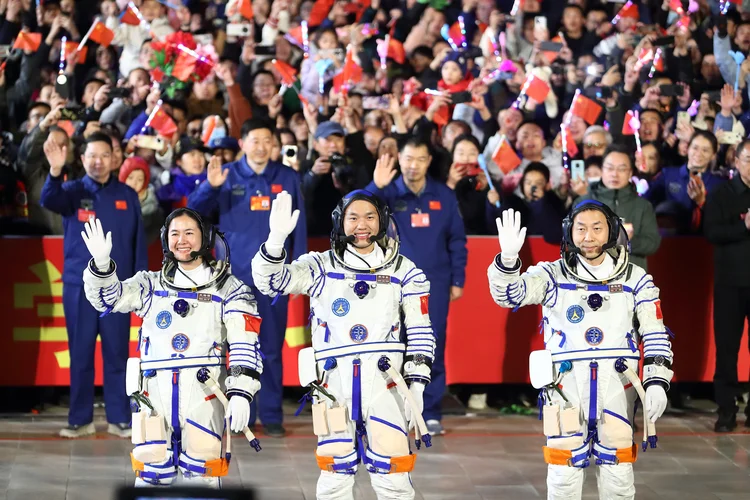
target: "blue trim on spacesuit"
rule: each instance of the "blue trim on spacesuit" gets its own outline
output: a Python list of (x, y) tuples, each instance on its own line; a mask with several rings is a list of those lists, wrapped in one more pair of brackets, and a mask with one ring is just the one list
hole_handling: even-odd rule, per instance
[(402, 429), (397, 425), (387, 421), (374, 416), (370, 416), (369, 419), (375, 422), (377, 422), (392, 428), (399, 431), (405, 435), (406, 436), (408, 436), (408, 433)]
[[(199, 295), (203, 296), (208, 295), (207, 293), (191, 292), (177, 292), (175, 296), (173, 292), (165, 290), (158, 290), (153, 292), (154, 295), (160, 297), (174, 297), (186, 299), (197, 299)], [(221, 303), (225, 300), (215, 295), (211, 294), (211, 300), (214, 302)]]

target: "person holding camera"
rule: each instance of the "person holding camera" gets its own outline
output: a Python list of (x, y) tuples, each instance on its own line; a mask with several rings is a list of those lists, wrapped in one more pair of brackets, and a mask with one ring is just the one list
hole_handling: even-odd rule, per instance
[(130, 327), (130, 316), (126, 314), (113, 314), (102, 317), (86, 299), (82, 278), (88, 262), (86, 246), (79, 236), (87, 222), (95, 218), (112, 231), (119, 244), (112, 249), (112, 258), (116, 264), (119, 278), (124, 279), (132, 277), (136, 272), (148, 269), (145, 236), (138, 195), (132, 188), (120, 182), (112, 173), (112, 142), (109, 136), (101, 133), (93, 133), (86, 140), (81, 157), (86, 174), (82, 179), (65, 182), (62, 173), (68, 159), (68, 145), (61, 146), (52, 136), (44, 144), (44, 152), (51, 168), (41, 194), (41, 203), (43, 207), (62, 216), (64, 227), (64, 263), (62, 296), (70, 353), (70, 396), (69, 425), (60, 432), (61, 437), (77, 438), (96, 433), (93, 421), (94, 387), (94, 360), (97, 336), (101, 333), (101, 343), (104, 371), (104, 396), (109, 433), (121, 437), (130, 437), (130, 405), (125, 390), (125, 373), (129, 349)]
[(426, 387), (424, 398), (424, 417), (431, 435), (444, 434), (441, 405), (446, 386), (445, 353), (447, 319), (450, 302), (460, 298), (463, 294), (467, 259), (466, 234), (456, 195), (448, 186), (426, 175), (432, 158), (428, 144), (421, 138), (412, 136), (401, 148), (398, 161), (402, 175), (394, 180), (398, 172), (394, 169), (395, 159), (385, 156), (378, 160), (373, 180), (366, 189), (386, 201), (400, 230), (403, 254), (423, 270), (431, 285), (430, 290), (429, 313), (436, 341), (435, 357), (432, 368), (432, 383)]
[[(302, 192), (305, 198), (309, 236), (328, 235), (332, 228), (330, 214), (342, 196), (356, 189), (364, 188), (372, 178), (372, 174), (362, 162), (356, 161), (347, 154), (347, 145), (353, 144), (346, 135), (342, 125), (333, 121), (326, 121), (318, 125), (315, 131), (314, 142), (315, 159), (303, 162), (300, 169), (302, 176)], [(356, 136), (361, 144), (360, 152), (370, 156), (361, 140), (362, 134), (357, 132)]]
[[(298, 174), (291, 168), (270, 160), (274, 140), (272, 124), (264, 120), (250, 119), (243, 124), (239, 143), (244, 155), (240, 160), (223, 165), (217, 158), (208, 165), (207, 178), (188, 198), (188, 206), (206, 217), (217, 216), (233, 254), (231, 262), (233, 274), (250, 287), (257, 300), (258, 311), (263, 320), (259, 333), (264, 357), (264, 370), (260, 378), (264, 390), (253, 403), (249, 424), (253, 426), (257, 415), (263, 423), (265, 434), (274, 437), (284, 437), (282, 402), (282, 349), (286, 334), (288, 298), (284, 297), (276, 301), (258, 292), (251, 274), (250, 262), (268, 236), (271, 200), (284, 190), (292, 196), (295, 210), (305, 211)], [(293, 261), (307, 252), (307, 231), (304, 214), (291, 237), (287, 239), (286, 251)]]
[[(531, 162), (524, 170), (519, 185), (522, 195), (510, 194), (501, 198), (496, 191), (490, 190), (487, 195), (492, 214), (488, 219), (492, 221), (498, 217), (506, 210), (511, 209), (520, 214), (523, 226), (527, 228), (528, 236), (543, 236), (544, 240), (551, 244), (559, 244), (562, 240), (562, 221), (567, 213), (565, 202), (552, 190), (549, 167), (540, 162)], [(500, 210), (495, 207), (496, 201), (501, 201)], [(496, 234), (496, 226), (490, 233)]]

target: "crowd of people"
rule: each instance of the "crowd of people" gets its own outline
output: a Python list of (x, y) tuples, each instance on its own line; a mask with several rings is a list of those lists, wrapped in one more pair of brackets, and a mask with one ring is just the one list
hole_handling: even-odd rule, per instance
[[(115, 209), (139, 214), (146, 244), (158, 239), (165, 217), (176, 208), (189, 206), (215, 219), (232, 246), (257, 245), (238, 254), (253, 256), (265, 236), (241, 236), (253, 226), (234, 213), (235, 196), (247, 200), (252, 211), (271, 209), (266, 191), (246, 192), (246, 182), (263, 184), (269, 195), (289, 191), (303, 212), (294, 237), (330, 235), (331, 213), (344, 194), (366, 187), (389, 203), (405, 240), (439, 249), (421, 260), (409, 255), (433, 283), (434, 308), (444, 309), (463, 292), (466, 235), (497, 234), (495, 219), (509, 207), (520, 213), (528, 233), (560, 244), (562, 220), (577, 200), (595, 199), (611, 207), (622, 219), (631, 243), (632, 262), (646, 268), (646, 258), (658, 250), (663, 235), (703, 235), (717, 246), (717, 295), (724, 319), (716, 340), (722, 368), (716, 373), (720, 412), (717, 430), (733, 429), (737, 380), (736, 363), (750, 284), (746, 263), (732, 270), (748, 245), (750, 164), (749, 124), (750, 20), (737, 2), (663, 0), (542, 2), (538, 0), (381, 0), (359, 1), (323, 0), (186, 0), (180, 6), (158, 1), (0, 0), (0, 46), (9, 45), (0, 68), (0, 232), (19, 235), (63, 235), (65, 214), (88, 218), (86, 197), (70, 208), (54, 201), (56, 179), (125, 183), (137, 193), (138, 205), (119, 193)], [(209, 69), (201, 78), (176, 78), (176, 67), (165, 67), (162, 42), (176, 34)], [(426, 395), (426, 419), (440, 433), (439, 394)], [(436, 366), (444, 343), (445, 319), (431, 318), (438, 342)], [(233, 263), (235, 274), (252, 286), (248, 257), (244, 264)], [(260, 176), (268, 164), (280, 168), (278, 184)], [(286, 324), (283, 318), (258, 306), (265, 323)], [(444, 369), (434, 366), (431, 386), (444, 387)], [(417, 229), (433, 226), (432, 241), (423, 240)], [(301, 255), (307, 247), (295, 240), (292, 258)], [(432, 194), (429, 207), (419, 208), (424, 193)], [(246, 170), (221, 167), (243, 161)], [(70, 282), (80, 288), (80, 274)]]

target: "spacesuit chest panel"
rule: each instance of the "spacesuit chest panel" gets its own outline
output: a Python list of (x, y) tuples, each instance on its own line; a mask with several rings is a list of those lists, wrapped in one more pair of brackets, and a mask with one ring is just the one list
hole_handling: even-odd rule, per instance
[(161, 297), (154, 295), (151, 309), (143, 321), (140, 349), (142, 360), (157, 360), (181, 357), (222, 356), (223, 342), (226, 335), (221, 323), (221, 302), (209, 299), (216, 291), (211, 287), (196, 298)]
[(619, 280), (607, 286), (607, 290), (589, 291), (584, 284), (574, 290), (559, 287), (564, 281), (558, 281), (559, 299), (552, 309), (544, 308), (545, 320), (545, 341), (547, 348), (555, 352), (593, 349), (624, 348), (637, 349), (632, 335), (634, 314), (634, 302), (632, 293), (623, 290), (624, 280)]
[(334, 279), (328, 276), (322, 293), (311, 301), (313, 315), (311, 324), (313, 345), (316, 349), (325, 349), (333, 347), (388, 341), (399, 342), (400, 329), (399, 308), (401, 297), (401, 286), (396, 283), (391, 283), (390, 274), (378, 274), (378, 280), (374, 282), (366, 282), (354, 279)]

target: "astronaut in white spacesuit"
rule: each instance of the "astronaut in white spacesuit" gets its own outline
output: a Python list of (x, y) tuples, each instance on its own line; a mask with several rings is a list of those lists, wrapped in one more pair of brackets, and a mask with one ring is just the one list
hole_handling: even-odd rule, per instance
[[(262, 371), (258, 333), (261, 321), (249, 288), (230, 274), (228, 248), (223, 236), (192, 210), (183, 208), (170, 213), (160, 233), (165, 256), (161, 272), (141, 272), (121, 283), (116, 276), (116, 266), (109, 256), (112, 246), (111, 233), (105, 235), (99, 220), (89, 220), (82, 235), (92, 257), (83, 277), (86, 296), (96, 309), (103, 312), (135, 313), (144, 320), (139, 335), (140, 358), (129, 359), (126, 377), (127, 392), (133, 402), (132, 464), (136, 475), (136, 486), (169, 485), (176, 479), (178, 469), (183, 477), (179, 481), (220, 488), (221, 477), (227, 474), (231, 454), (227, 450), (229, 435), (223, 445), (226, 421), (233, 432), (245, 431), (250, 415), (250, 401), (260, 388), (259, 375)], [(229, 377), (226, 369), (227, 343), (229, 351)], [(223, 382), (226, 388), (225, 396), (217, 386)], [(256, 440), (250, 444), (259, 449)]]
[[(253, 280), (261, 292), (270, 296), (282, 294), (309, 294), (313, 347), (300, 354), (300, 378), (306, 378), (305, 372), (311, 371), (314, 432), (318, 438), (316, 457), (321, 473), (317, 486), (317, 499), (353, 499), (354, 475), (360, 460), (371, 474), (371, 483), (379, 499), (413, 500), (415, 494), (409, 477), (417, 456), (410, 451), (408, 434), (412, 426), (417, 425), (417, 447), (423, 441), (429, 446), (429, 435), (421, 416), (423, 391), (430, 378), (435, 342), (428, 314), (429, 283), (422, 271), (399, 253), (399, 240), (387, 206), (368, 191), (358, 190), (346, 195), (333, 212), (332, 250), (322, 253), (312, 252), (285, 266), (284, 242), (295, 226), (299, 212), (291, 212), (291, 197), (285, 192), (280, 193), (272, 205), (269, 238), (252, 260)], [(401, 337), (402, 325), (406, 335), (405, 343)]]
[[(663, 323), (658, 289), (644, 270), (628, 261), (629, 245), (621, 221), (610, 208), (593, 199), (575, 205), (563, 223), (562, 258), (554, 262), (542, 262), (520, 275), (521, 264), (518, 254), (523, 245), (526, 229), (521, 227), (519, 214), (507, 209), (497, 221), (501, 251), (488, 270), (490, 293), (497, 304), (509, 308), (541, 303), (543, 314), (542, 325), (546, 350), (531, 353), (530, 366), (533, 384), (535, 372), (549, 370), (549, 379), (540, 394), (540, 408), (547, 444), (544, 448), (544, 457), (548, 467), (547, 483), (549, 499), (581, 499), (585, 467), (596, 462), (599, 493), (601, 499), (633, 499), (635, 494), (633, 468), (638, 446), (633, 441), (632, 425), (636, 392), (645, 404), (644, 452), (647, 446), (656, 447), (654, 423), (663, 413), (667, 404), (666, 390), (672, 377), (671, 335)], [(644, 378), (642, 386), (637, 375), (641, 341), (644, 349)], [(547, 359), (548, 366), (535, 366), (534, 359)]]

